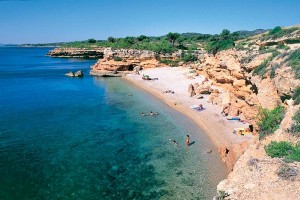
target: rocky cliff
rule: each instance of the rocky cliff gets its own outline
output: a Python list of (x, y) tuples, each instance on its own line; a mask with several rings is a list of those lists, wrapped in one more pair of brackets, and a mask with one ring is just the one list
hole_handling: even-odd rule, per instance
[(48, 55), (54, 57), (71, 57), (88, 58), (102, 58), (104, 49), (102, 48), (87, 49), (85, 48), (56, 48), (52, 50), (46, 55)]
[(106, 48), (104, 51), (104, 55), (103, 59), (99, 59), (97, 63), (92, 67), (91, 74), (101, 76), (110, 74), (115, 71), (121, 72), (125, 72), (132, 71), (135, 67), (144, 68), (151, 68), (161, 66), (167, 66), (159, 61), (163, 60), (161, 59), (174, 60), (181, 57), (181, 52), (177, 52), (172, 54), (161, 54), (146, 50), (124, 49), (116, 49)]
[[(215, 84), (223, 88), (224, 92), (215, 93), (211, 93), (211, 99), (214, 103), (223, 106), (231, 102), (231, 109), (226, 112), (230, 115), (239, 115), (243, 119), (255, 125), (257, 122), (258, 107), (272, 109), (279, 105), (285, 106), (285, 118), (281, 123), (279, 129), (272, 135), (261, 141), (257, 138), (247, 144), (247, 148), (240, 148), (235, 151), (233, 146), (231, 149), (236, 152), (230, 159), (236, 163), (233, 170), (229, 175), (227, 179), (223, 180), (218, 186), (218, 191), (227, 199), (298, 199), (300, 194), (300, 177), (299, 173), (300, 167), (299, 162), (287, 163), (281, 159), (268, 157), (265, 152), (264, 147), (272, 141), (289, 141), (294, 143), (300, 139), (292, 136), (288, 132), (293, 122), (292, 117), (297, 110), (299, 110), (299, 106), (294, 106), (292, 101), (286, 101), (292, 98), (296, 91), (300, 87), (299, 70), (299, 63), (298, 63), (300, 47), (300, 29), (294, 29), (288, 34), (275, 39), (262, 35), (237, 42), (236, 48), (220, 52), (215, 55), (204, 54), (199, 57), (199, 62), (191, 65), (192, 68), (196, 70), (198, 74), (203, 74)], [(220, 152), (222, 157), (228, 160), (224, 150)], [(197, 85), (193, 87), (197, 90)]]

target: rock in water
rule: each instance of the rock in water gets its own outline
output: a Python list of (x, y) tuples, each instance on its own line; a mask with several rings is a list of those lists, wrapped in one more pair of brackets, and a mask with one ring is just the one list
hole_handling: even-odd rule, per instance
[(82, 77), (83, 75), (82, 71), (80, 70), (79, 70), (73, 74), (75, 75), (73, 76), (78, 77)]
[(70, 77), (74, 77), (75, 76), (73, 72), (69, 72), (65, 74), (66, 76)]

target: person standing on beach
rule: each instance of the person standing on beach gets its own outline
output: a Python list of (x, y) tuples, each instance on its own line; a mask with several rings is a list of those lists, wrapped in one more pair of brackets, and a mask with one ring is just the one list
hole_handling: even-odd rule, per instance
[(186, 137), (186, 145), (189, 146), (190, 144), (190, 138), (188, 134)]

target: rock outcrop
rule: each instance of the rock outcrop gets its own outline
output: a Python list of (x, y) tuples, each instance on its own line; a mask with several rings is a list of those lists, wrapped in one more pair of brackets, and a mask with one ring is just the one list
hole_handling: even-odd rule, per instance
[(83, 72), (80, 70), (76, 71), (75, 73), (71, 71), (65, 74), (66, 76), (71, 77), (83, 77)]
[(181, 57), (181, 52), (177, 52), (172, 54), (159, 54), (152, 51), (146, 50), (124, 49), (115, 49), (107, 48), (103, 51), (104, 55), (103, 59), (99, 59), (97, 63), (92, 67), (91, 74), (93, 75), (97, 75), (101, 76), (109, 74), (113, 71), (123, 71), (121, 72), (129, 71), (133, 71), (134, 68), (139, 67), (140, 69), (147, 68), (151, 68), (161, 66), (165, 66), (167, 65), (160, 63), (161, 58), (162, 59), (174, 60)]
[(104, 49), (102, 48), (87, 49), (85, 48), (56, 48), (52, 50), (46, 55), (48, 55), (52, 57), (70, 57), (87, 58), (102, 58), (104, 53)]

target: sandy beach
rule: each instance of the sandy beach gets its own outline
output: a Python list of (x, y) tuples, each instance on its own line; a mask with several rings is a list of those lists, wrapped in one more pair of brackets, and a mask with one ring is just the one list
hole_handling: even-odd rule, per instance
[[(192, 83), (201, 83), (205, 77), (201, 76), (197, 76), (194, 78), (189, 77), (190, 69), (182, 67), (164, 67), (160, 68), (156, 68), (146, 69), (141, 72), (140, 75), (130, 74), (125, 77), (126, 80), (138, 86), (151, 93), (166, 103), (173, 108), (187, 116), (197, 124), (211, 139), (218, 148), (227, 147), (244, 142), (252, 138), (251, 134), (244, 135), (244, 136), (233, 134), (233, 129), (243, 127), (248, 127), (249, 124), (233, 120), (228, 120), (223, 116), (221, 114), (222, 108), (219, 106), (208, 102), (208, 95), (203, 95), (204, 99), (197, 99), (194, 97), (189, 97), (188, 92), (188, 85)], [(201, 111), (198, 111), (190, 108), (190, 106), (202, 104), (205, 109)], [(148, 75), (152, 78), (157, 78), (157, 80), (142, 80), (142, 74)], [(163, 93), (168, 90), (174, 91), (174, 93)], [(217, 89), (221, 90), (223, 89), (219, 88)]]

